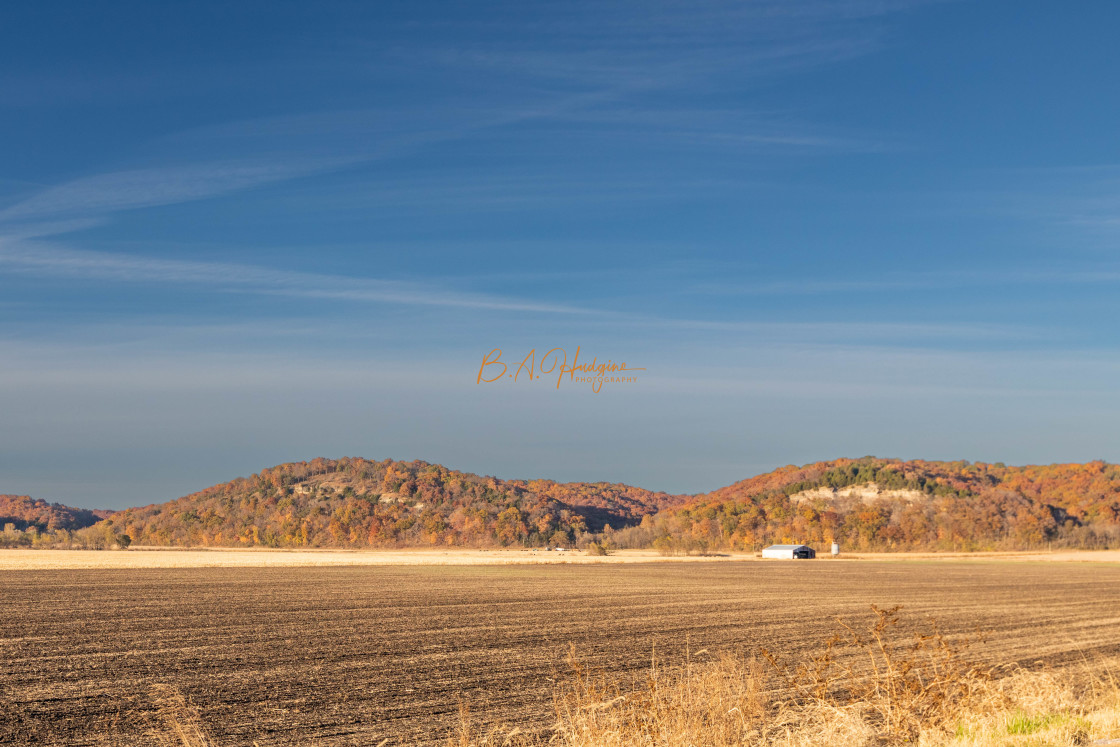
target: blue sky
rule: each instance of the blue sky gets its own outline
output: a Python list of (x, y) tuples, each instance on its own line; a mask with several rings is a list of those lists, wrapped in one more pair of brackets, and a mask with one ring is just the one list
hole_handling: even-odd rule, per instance
[[(706, 491), (783, 464), (862, 454), (1017, 463), (1118, 459), (1120, 405), (1116, 241), (1120, 233), (1119, 5), (1101, 1), (1078, 4), (882, 1), (690, 3), (648, 1), (624, 3), (8, 3), (0, 21), (0, 491), (113, 509), (165, 500), (284, 461), (343, 455), (424, 460), (497, 476), (619, 481), (676, 492)], [(476, 384), (481, 357), (497, 346), (516, 363), (527, 351), (580, 347), (582, 355), (645, 367), (638, 381), (603, 389), (526, 381)]]

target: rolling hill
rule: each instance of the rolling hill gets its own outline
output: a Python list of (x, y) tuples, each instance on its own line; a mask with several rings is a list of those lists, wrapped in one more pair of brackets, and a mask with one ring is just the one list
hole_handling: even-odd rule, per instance
[[(112, 517), (112, 531), (145, 545), (260, 545), (273, 547), (484, 546), (570, 544), (583, 534), (631, 524), (659, 510), (683, 504), (688, 499), (620, 484), (506, 480), (463, 473), (425, 462), (375, 461), (353, 458), (321, 459), (284, 464), (162, 504), (124, 510)], [(106, 527), (96, 527), (90, 532), (103, 532)]]
[(1120, 547), (1120, 467), (1104, 462), (1015, 467), (998, 464), (864, 458), (783, 467), (705, 494), (679, 496), (611, 483), (559, 483), (547, 480), (505, 480), (466, 473), (422, 461), (323, 459), (279, 465), (169, 502), (120, 511), (94, 524), (97, 513), (15, 496), (0, 496), (0, 523), (7, 510), (18, 528), (75, 529), (78, 540), (92, 546), (110, 546), (125, 534), (136, 544), (171, 546), (353, 547), (446, 546), (473, 547), (571, 545), (594, 540), (622, 547), (654, 547), (666, 553), (753, 550), (774, 542), (802, 542), (824, 547), (835, 540), (848, 550), (973, 550), (1057, 547)]
[(654, 546), (669, 552), (756, 548), (773, 542), (802, 542), (822, 546), (835, 541), (852, 550), (976, 550), (1036, 548), (1051, 545), (1083, 547), (1120, 547), (1120, 467), (1103, 462), (1016, 467), (997, 464), (886, 459), (867, 457), (785, 467), (694, 498), (682, 507), (668, 509), (617, 536), (619, 541), (631, 546)]

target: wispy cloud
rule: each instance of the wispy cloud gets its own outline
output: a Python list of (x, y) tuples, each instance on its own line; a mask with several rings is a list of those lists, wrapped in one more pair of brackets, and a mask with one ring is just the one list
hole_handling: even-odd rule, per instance
[[(179, 158), (197, 152), (197, 163), (173, 163), (88, 175), (43, 189), (0, 211), (0, 223), (5, 235), (42, 236), (57, 228), (59, 233), (84, 227), (71, 222), (96, 220), (113, 213), (206, 199), (400, 156), (427, 145), (459, 139), (487, 130), (547, 116), (580, 106), (588, 97), (581, 95), (549, 96), (545, 102), (527, 106), (515, 103), (495, 108), (436, 107), (436, 112), (417, 111), (349, 110), (261, 118), (192, 129), (156, 140), (177, 152)], [(238, 153), (237, 157), (222, 158), (215, 153)]]
[(295, 160), (285, 163), (222, 163), (141, 169), (100, 174), (74, 180), (45, 190), (0, 211), (0, 222), (59, 217), (67, 218), (98, 215), (106, 213), (192, 201), (246, 189), (273, 182), (290, 179), (352, 163), (353, 159), (338, 158), (334, 159)]
[[(371, 303), (515, 312), (532, 312), (581, 318), (580, 328), (588, 332), (605, 328), (642, 330), (640, 340), (670, 332), (709, 333), (730, 341), (759, 340), (789, 344), (819, 343), (840, 346), (853, 344), (916, 345), (986, 340), (1013, 341), (1053, 339), (1060, 336), (1060, 330), (1028, 325), (965, 321), (941, 322), (901, 321), (765, 321), (747, 318), (730, 321), (722, 311), (720, 318), (666, 316), (644, 306), (620, 309), (592, 301), (579, 305), (464, 290), (458, 277), (432, 282), (347, 276), (273, 269), (250, 264), (164, 259), (116, 253), (78, 250), (46, 242), (20, 241), (0, 236), (0, 266), (9, 272), (49, 278), (148, 285), (198, 285), (210, 292), (236, 292), (350, 303)], [(1064, 283), (1120, 282), (1120, 272), (1071, 272), (1059, 273), (1018, 273), (1015, 282)], [(648, 295), (654, 276), (645, 272), (643, 284)], [(871, 282), (865, 287), (882, 290)], [(775, 288), (766, 288), (765, 292), (781, 292)]]
[[(535, 8), (531, 16), (507, 12), (499, 18), (480, 16), (472, 27), (486, 43), (460, 44), (447, 49), (419, 50), (438, 60), (441, 54), (449, 63), (500, 70), (509, 75), (575, 81), (610, 81), (627, 87), (653, 80), (676, 84), (688, 79), (705, 84), (714, 72), (732, 73), (741, 78), (786, 72), (792, 68), (821, 64), (866, 53), (881, 46), (882, 30), (875, 21), (931, 2), (863, 2), (859, 0), (790, 3), (774, 1), (685, 3), (649, 1), (568, 3), (560, 13)], [(492, 34), (498, 30), (504, 32), (499, 43)]]
[(0, 237), (0, 261), (8, 270), (56, 278), (60, 277), (132, 283), (160, 283), (204, 285), (212, 289), (347, 301), (566, 314), (589, 313), (586, 309), (493, 295), (472, 293), (415, 282), (354, 277), (276, 270), (245, 264), (159, 259), (111, 253), (69, 249), (41, 243), (16, 242)]
[(807, 276), (794, 280), (759, 281), (755, 280), (704, 280), (685, 285), (682, 293), (711, 296), (800, 296), (861, 293), (882, 293), (900, 291), (927, 291), (942, 292), (948, 289), (1005, 287), (1038, 285), (1045, 286), (1112, 284), (1120, 281), (1120, 264), (1083, 261), (1079, 267), (1068, 261), (1059, 266), (1040, 262), (1014, 269), (987, 269), (977, 268), (967, 271), (926, 271), (907, 273), (887, 273), (882, 276), (853, 280), (841, 278), (823, 279)]
[[(735, 147), (823, 150), (881, 148), (881, 137), (831, 132), (769, 117), (747, 116), (744, 109), (722, 111), (680, 100), (680, 91), (740, 89), (746, 79), (776, 76), (873, 52), (882, 44), (877, 19), (924, 3), (900, 2), (800, 2), (795, 9), (781, 2), (717, 3), (696, 7), (670, 2), (609, 4), (589, 3), (561, 13), (545, 12), (527, 19), (510, 13), (500, 22), (520, 29), (520, 33), (433, 46), (394, 47), (380, 42), (372, 47), (337, 55), (324, 50), (304, 50), (317, 67), (346, 66), (350, 71), (383, 67), (396, 55), (413, 70), (444, 73), (474, 68), (501, 96), (481, 95), (473, 106), (449, 92), (416, 108), (309, 112), (205, 126), (161, 139), (181, 157), (200, 150), (194, 164), (170, 163), (84, 176), (33, 194), (0, 211), (0, 222), (71, 219), (199, 200), (338, 169), (431, 144), (529, 122), (568, 131), (575, 125), (594, 128), (599, 139), (615, 131), (628, 138), (651, 137), (659, 141)], [(264, 63), (244, 62), (256, 70)]]
[(946, 339), (1019, 339), (1039, 336), (1040, 331), (1037, 327), (977, 322), (949, 323), (897, 322), (872, 322), (862, 321), (840, 322), (813, 321), (805, 322), (774, 322), (665, 319), (655, 323), (682, 330), (710, 331), (792, 341), (805, 340), (833, 340), (837, 344), (848, 344), (855, 339), (884, 341)]

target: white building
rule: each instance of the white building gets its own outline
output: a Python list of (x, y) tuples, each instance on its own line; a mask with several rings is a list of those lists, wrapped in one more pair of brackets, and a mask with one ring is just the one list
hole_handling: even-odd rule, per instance
[(815, 551), (811, 548), (805, 545), (784, 544), (782, 545), (773, 545), (762, 550), (762, 558), (785, 559), (810, 559), (815, 558)]

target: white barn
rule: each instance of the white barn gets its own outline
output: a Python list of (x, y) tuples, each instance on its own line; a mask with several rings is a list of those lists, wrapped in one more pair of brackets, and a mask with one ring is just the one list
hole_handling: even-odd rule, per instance
[(773, 545), (763, 549), (762, 554), (762, 558), (785, 559), (811, 559), (815, 558), (815, 551), (811, 548), (805, 545), (783, 544), (781, 545)]

